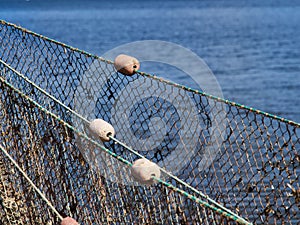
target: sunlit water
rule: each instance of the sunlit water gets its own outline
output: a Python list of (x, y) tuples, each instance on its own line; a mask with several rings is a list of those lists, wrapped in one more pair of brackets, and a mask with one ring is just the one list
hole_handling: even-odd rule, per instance
[[(221, 86), (225, 98), (244, 104), (300, 122), (300, 1), (251, 1), (182, 1), (134, 1), (128, 4), (121, 1), (88, 1), (51, 1), (47, 2), (39, 1), (0, 1), (0, 18), (76, 47), (98, 55), (101, 55), (113, 48), (129, 42), (144, 40), (162, 40), (176, 43), (191, 50), (204, 59), (213, 72)], [(167, 69), (153, 67), (151, 72), (155, 72), (159, 75), (165, 77), (169, 75)], [(179, 73), (173, 80), (189, 85), (183, 75)], [(174, 55), (179, 60), (183, 60), (178, 56)]]

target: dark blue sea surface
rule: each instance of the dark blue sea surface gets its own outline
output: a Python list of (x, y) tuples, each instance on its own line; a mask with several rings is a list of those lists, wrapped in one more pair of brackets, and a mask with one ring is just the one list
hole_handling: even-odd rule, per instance
[[(100, 55), (120, 45), (135, 41), (148, 40), (161, 40), (175, 43), (191, 50), (201, 57), (211, 69), (216, 77), (221, 87), (225, 98), (231, 100), (293, 120), (300, 123), (300, 1), (258, 1), (233, 0), (225, 1), (214, 0), (192, 1), (94, 1), (58, 1), (0, 0), (0, 19), (8, 21), (49, 37), (95, 54)], [(179, 74), (174, 80), (186, 84), (186, 79)], [(165, 77), (166, 71), (159, 72), (156, 68), (152, 69), (160, 76)]]

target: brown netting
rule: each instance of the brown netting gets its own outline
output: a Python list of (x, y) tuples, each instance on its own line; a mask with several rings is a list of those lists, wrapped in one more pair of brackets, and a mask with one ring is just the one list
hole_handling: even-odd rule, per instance
[[(144, 156), (165, 168), (181, 179), (254, 224), (296, 224), (300, 222), (299, 151), (300, 144), (298, 124), (228, 102), (185, 89), (167, 82), (139, 74), (129, 77), (117, 73), (110, 62), (46, 38), (2, 21), (0, 25), (0, 59), (9, 65), (0, 62), (0, 76), (17, 88), (10, 87), (3, 79), (0, 84), (0, 142), (32, 180), (41, 190), (62, 216), (72, 216), (83, 224), (234, 224), (238, 223), (220, 215), (159, 184), (146, 187), (131, 183), (127, 167), (109, 155), (104, 153), (93, 143), (78, 134), (77, 130), (89, 136), (84, 121), (19, 76), (23, 74), (41, 88), (89, 120), (101, 118), (113, 124), (117, 132), (117, 138), (131, 146)], [(0, 154), (0, 223), (5, 224), (57, 224), (59, 219), (3, 154)], [(112, 141), (104, 146), (123, 158), (132, 162), (138, 157)], [(185, 186), (166, 176), (164, 179), (181, 189), (200, 197)], [(149, 141), (155, 126), (159, 126), (154, 142)], [(31, 101), (28, 97), (39, 103), (41, 107)], [(51, 111), (54, 115), (50, 115), (46, 110)], [(189, 108), (192, 104), (194, 111)]]

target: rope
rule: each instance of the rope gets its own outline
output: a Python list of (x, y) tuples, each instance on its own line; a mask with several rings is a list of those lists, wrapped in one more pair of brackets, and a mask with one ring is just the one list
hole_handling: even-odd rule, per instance
[[(20, 90), (15, 87), (2, 77), (0, 75), (0, 80), (17, 93), (23, 97), (28, 101), (34, 104), (36, 107), (52, 117), (88, 141), (94, 144), (102, 150), (109, 154), (113, 157), (130, 167), (132, 166), (132, 163), (120, 156), (111, 151), (81, 132), (68, 123), (63, 120), (58, 116), (54, 114), (42, 106), (34, 100), (20, 91)], [(227, 212), (220, 208), (217, 208), (211, 205), (207, 202), (205, 202), (194, 196), (174, 186), (173, 185), (158, 178), (154, 177), (153, 179), (157, 180), (157, 181), (181, 194), (182, 194), (202, 205), (208, 207), (221, 215), (226, 216), (232, 219), (241, 224), (252, 225), (240, 217)], [(10, 157), (8, 153), (4, 150), (8, 156), (10, 160), (13, 160), (13, 162), (18, 169), (25, 174), (26, 178), (47, 203), (51, 205), (50, 203), (38, 189), (30, 179), (21, 169), (14, 160)], [(60, 219), (63, 218), (57, 213)], [(51, 207), (53, 211), (56, 208)], [(1, 149), (3, 152), (2, 148)]]
[(15, 160), (11, 157), (4, 147), (0, 144), (0, 148), (1, 150), (6, 156), (14, 165), (24, 177), (30, 184), (34, 189), (41, 197), (51, 209), (58, 217), (61, 220), (63, 220), (63, 218), (51, 203), (46, 197), (38, 188), (27, 175), (19, 166)]
[[(187, 183), (176, 176), (175, 176), (166, 170), (164, 168), (160, 167), (160, 170), (167, 175), (183, 185), (201, 196), (202, 197), (206, 199), (210, 202), (219, 207), (228, 213), (233, 215), (235, 217), (240, 218), (238, 215), (221, 205), (212, 199), (208, 196), (204, 194), (200, 191), (196, 189)], [(114, 141), (118, 143), (125, 148), (134, 154), (142, 158), (146, 159), (146, 157), (145, 157), (139, 153), (128, 146), (117, 139), (111, 136), (109, 137)]]
[[(143, 72), (137, 71), (142, 79), (151, 79), (153, 83), (162, 82), (173, 86), (169, 88), (182, 89), (190, 92), (192, 98), (206, 98), (199, 108), (204, 109), (227, 104), (226, 111), (228, 118), (228, 131), (226, 139), (218, 144), (221, 156), (215, 159), (212, 165), (207, 172), (202, 173), (190, 163), (192, 174), (187, 174), (189, 178), (194, 178), (195, 186), (204, 185), (205, 190), (214, 194), (217, 201), (223, 202), (228, 201), (237, 212), (243, 212), (254, 224), (267, 223), (273, 224), (279, 221), (291, 224), (295, 221), (293, 216), (299, 214), (297, 206), (297, 196), (294, 192), (297, 187), (297, 145), (299, 141), (299, 124), (264, 112), (201, 92)], [(20, 72), (26, 75), (31, 71), (40, 78), (37, 84), (47, 78), (49, 71), (59, 74), (75, 72), (67, 83), (73, 85), (80, 77), (77, 71), (85, 71), (91, 60), (103, 61), (96, 72), (100, 70), (107, 76), (107, 68), (111, 78), (118, 75), (115, 70), (111, 70), (107, 66), (112, 62), (40, 35), (15, 25), (0, 21), (0, 44), (3, 48), (0, 53), (5, 61), (20, 68)], [(131, 213), (145, 213), (145, 219), (140, 219), (140, 223), (162, 220), (166, 216), (174, 217), (177, 223), (179, 218), (185, 221), (194, 219), (193, 213), (189, 212), (197, 206), (195, 219), (201, 222), (203, 217), (210, 219), (216, 215), (205, 215), (206, 208), (200, 211), (196, 204), (184, 205), (184, 211), (173, 209), (164, 211), (166, 207), (171, 208), (169, 201), (161, 202), (160, 197), (168, 198), (167, 193), (162, 192), (151, 196), (152, 200), (143, 206), (131, 208)], [(107, 220), (124, 220), (122, 212), (127, 209), (126, 204), (131, 204), (132, 200), (131, 196), (141, 197), (142, 191), (132, 193), (131, 188), (123, 192), (121, 186), (116, 193), (110, 193), (109, 197), (117, 199), (121, 197), (120, 204), (107, 206), (107, 210), (112, 212)], [(63, 95), (56, 97), (62, 101), (74, 98), (64, 91), (64, 83), (60, 83), (58, 76), (53, 84), (45, 84), (51, 88), (55, 86)], [(92, 201), (85, 201), (88, 210), (77, 209), (75, 213), (88, 216), (92, 213), (96, 213), (97, 209), (90, 209), (93, 205)], [(18, 124), (17, 112), (7, 110), (8, 114), (4, 119)], [(35, 111), (28, 123), (28, 129), (35, 129), (33, 124), (42, 112), (40, 111), (38, 116)], [(66, 193), (66, 202), (72, 204), (81, 201), (71, 197), (78, 192)], [(9, 92), (3, 92), (2, 97), (5, 101), (16, 100)], [(152, 219), (151, 213), (147, 214), (146, 210), (150, 211), (152, 206), (159, 208), (156, 215)], [(59, 133), (50, 134), (51, 137), (61, 139), (69, 136), (68, 131), (66, 135), (58, 137)], [(180, 197), (173, 201), (180, 204), (186, 203)], [(90, 197), (94, 191), (87, 190), (85, 197)], [(27, 108), (20, 108), (21, 113), (30, 113)], [(282, 211), (282, 206), (280, 202), (287, 202), (286, 209)], [(39, 98), (35, 100), (51, 111)], [(280, 171), (278, 176), (273, 177), (273, 170)], [(231, 170), (236, 167), (242, 168), (241, 172)], [(119, 78), (128, 82), (128, 78), (121, 75)], [(9, 73), (5, 77), (14, 85), (14, 79), (8, 79)], [(104, 222), (106, 213), (101, 212), (101, 217)], [(69, 144), (69, 139), (60, 143), (64, 145)], [(7, 127), (8, 131), (14, 132), (15, 128)], [(76, 185), (81, 180), (74, 176)], [(21, 90), (26, 90), (20, 85), (15, 86)], [(212, 105), (206, 100), (210, 100), (214, 98)], [(271, 181), (273, 190), (268, 189)], [(62, 184), (59, 181), (54, 190)], [(31, 160), (25, 156), (21, 160)], [(287, 192), (289, 188), (293, 190), (291, 194)], [(6, 121), (2, 126), (6, 130)], [(61, 56), (63, 61), (56, 61)], [(100, 114), (110, 115), (105, 111)], [(193, 193), (180, 185), (184, 190)], [(253, 179), (260, 175), (261, 179)], [(52, 202), (57, 206), (60, 202)], [(52, 123), (59, 126), (53, 119)], [(149, 106), (153, 103), (147, 103), (145, 105)], [(281, 201), (277, 201), (279, 194)], [(166, 118), (169, 114), (163, 113)], [(172, 150), (166, 145), (168, 151)], [(38, 60), (40, 56), (44, 60)], [(73, 157), (70, 153), (67, 157)], [(106, 190), (110, 192), (110, 186)], [(107, 65), (102, 67), (103, 62)], [(216, 173), (221, 175), (215, 177)], [(6, 90), (6, 86), (1, 86)], [(37, 135), (42, 137), (42, 133)], [(76, 149), (71, 149), (71, 153)], [(27, 125), (22, 128), (26, 129)]]
[(61, 123), (68, 128), (77, 133), (77, 134), (85, 139), (103, 150), (115, 158), (126, 164), (130, 166), (132, 165), (130, 162), (114, 153), (97, 142), (90, 138), (86, 135), (78, 130), (68, 123), (63, 120), (58, 116), (46, 109), (34, 100), (28, 96), (23, 93), (18, 89), (8, 82), (2, 77), (0, 75), (0, 81), (4, 83), (13, 90), (20, 95), (30, 102), (34, 104), (37, 108), (49, 115), (59, 122)]
[(183, 195), (196, 202), (202, 206), (212, 209), (214, 211), (215, 211), (224, 216), (230, 218), (235, 221), (241, 224), (250, 225), (252, 225), (252, 223), (250, 223), (242, 218), (236, 215), (234, 215), (231, 213), (226, 212), (219, 208), (215, 207), (200, 199), (176, 187), (169, 183), (162, 180), (161, 179), (154, 176), (152, 176), (153, 179), (159, 182), (165, 186)]
[(140, 71), (137, 70), (136, 73), (145, 77), (152, 78), (150, 79), (156, 80), (169, 85), (197, 94), (208, 97), (209, 98), (213, 100), (231, 105), (239, 108), (248, 110), (257, 114), (263, 115), (270, 118), (289, 124), (298, 127), (300, 127), (300, 123), (298, 123), (294, 121), (286, 119), (282, 117), (278, 116), (259, 110), (252, 107), (250, 107), (225, 99), (218, 97), (196, 89), (191, 88), (187, 86), (176, 83), (172, 81), (167, 80), (157, 76), (153, 75)]
[(87, 123), (91, 123), (88, 120), (66, 105), (54, 97), (43, 89), (41, 88), (25, 76), (18, 71), (13, 68), (8, 64), (2, 60), (0, 58), (0, 63), (1, 63), (11, 70), (11, 71), (15, 73), (20, 77), (33, 86), (43, 93), (45, 95), (50, 98), (75, 115), (79, 118), (86, 122)]
[(24, 28), (20, 26), (18, 26), (12, 23), (7, 22), (3, 20), (0, 20), (0, 23), (4, 25), (10, 26), (20, 30), (24, 32), (40, 38), (42, 39), (61, 46), (65, 48), (67, 48), (73, 51), (78, 52), (80, 53), (96, 59), (100, 60), (109, 64), (113, 64), (113, 62), (109, 60), (107, 60), (103, 58), (87, 52), (71, 46), (58, 41), (47, 37), (29, 30)]
[[(43, 89), (41, 88), (22, 74), (0, 59), (0, 63), (2, 63), (19, 76), (27, 82), (34, 86), (36, 88), (44, 94), (60, 105), (68, 110), (80, 119), (81, 119), (88, 124), (91, 122), (70, 108), (60, 101)], [(183, 185), (202, 197), (206, 199), (210, 202), (222, 209), (228, 213), (233, 215), (233, 216), (241, 219), (239, 216), (230, 210), (221, 205), (212, 199), (208, 196), (199, 191), (190, 185), (174, 175), (167, 171), (163, 168), (160, 167), (160, 170), (167, 175)], [(117, 139), (112, 136), (109, 136), (112, 140), (116, 142), (137, 156), (138, 156), (145, 159), (147, 158), (140, 154), (139, 153), (128, 146), (124, 143)]]
[[(164, 78), (149, 74), (148, 73), (137, 70), (136, 72), (141, 75), (173, 86), (184, 90), (205, 96), (211, 99), (231, 105), (239, 108), (248, 110), (265, 116), (297, 127), (300, 127), (300, 123), (294, 122), (296, 121), (289, 120), (279, 116), (274, 115), (270, 113), (265, 112), (252, 107), (249, 107), (245, 105), (241, 104), (222, 98), (194, 89), (184, 85), (178, 84), (174, 82), (164, 79)], [(50, 38), (47, 37), (24, 28), (8, 22), (1, 20), (0, 21), (1, 24), (10, 26), (32, 35), (48, 41), (52, 43), (54, 43), (63, 47), (96, 59), (109, 64), (114, 64), (114, 62), (110, 60), (105, 59), (94, 54), (79, 49)]]

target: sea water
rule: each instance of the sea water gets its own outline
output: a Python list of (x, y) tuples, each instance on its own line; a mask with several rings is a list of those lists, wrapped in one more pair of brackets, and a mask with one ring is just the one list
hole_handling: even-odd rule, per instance
[[(0, 0), (0, 18), (75, 47), (101, 56), (106, 52), (120, 45), (136, 41), (149, 40), (158, 40), (172, 42), (191, 50), (204, 60), (212, 71), (220, 85), (224, 98), (300, 122), (300, 1), (292, 0), (281, 1), (275, 0), (255, 1), (237, 0), (167, 1), (105, 1), (74, 1)], [(145, 72), (154, 72), (158, 75), (189, 86), (189, 80), (182, 74), (173, 72), (171, 77), (167, 70), (154, 65)], [(183, 60), (179, 55), (173, 55), (178, 60)]]

